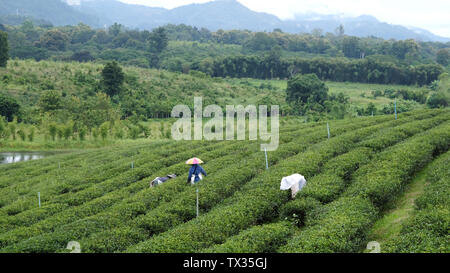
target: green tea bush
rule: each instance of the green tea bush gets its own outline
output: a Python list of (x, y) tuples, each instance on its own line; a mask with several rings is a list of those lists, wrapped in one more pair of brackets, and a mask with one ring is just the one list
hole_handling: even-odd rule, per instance
[(302, 226), (308, 214), (314, 209), (321, 205), (320, 201), (317, 200), (311, 197), (299, 197), (283, 205), (280, 209), (280, 218), (283, 220), (289, 220), (297, 226)]
[(285, 244), (295, 230), (291, 223), (286, 221), (287, 222), (281, 222), (252, 227), (242, 232), (235, 236), (230, 237), (222, 244), (216, 245), (199, 252), (212, 253), (274, 253), (280, 245)]
[(450, 248), (448, 241), (448, 232), (450, 224), (450, 198), (449, 189), (450, 183), (449, 174), (450, 152), (448, 152), (441, 157), (433, 162), (431, 168), (427, 172), (429, 184), (427, 184), (423, 194), (417, 198), (415, 202), (417, 206), (413, 216), (407, 222), (403, 224), (400, 234), (387, 242), (383, 247), (384, 252), (394, 252), (417, 253), (429, 252), (434, 253), (450, 253)]
[(293, 237), (287, 244), (279, 249), (280, 252), (311, 253), (320, 253), (355, 252), (359, 250), (366, 242), (367, 231), (375, 217), (377, 212), (369, 200), (359, 197), (343, 197), (324, 206), (316, 208), (311, 214), (306, 223), (309, 226), (297, 236)]
[(446, 123), (431, 130), (427, 131), (421, 136), (415, 137), (414, 140), (408, 141), (395, 146), (379, 154), (374, 162), (357, 172), (354, 183), (350, 187), (348, 194), (356, 196), (363, 196), (369, 198), (378, 207), (382, 207), (389, 201), (393, 200), (402, 189), (404, 185), (412, 176), (415, 171), (423, 167), (426, 163), (430, 162), (434, 155), (441, 153), (449, 148), (450, 144), (450, 126)]
[[(351, 144), (376, 131), (379, 127), (373, 126), (346, 133), (311, 147), (308, 152), (302, 153), (281, 162), (277, 168), (270, 169), (246, 184), (243, 188), (228, 200), (224, 201), (223, 205), (211, 210), (208, 214), (178, 226), (149, 240), (129, 248), (128, 252), (194, 252), (214, 244), (222, 243), (224, 239), (246, 228), (278, 217), (278, 209), (289, 200), (289, 193), (280, 191), (278, 187), (274, 187), (274, 183), (278, 184), (281, 177), (288, 173), (298, 172), (310, 177), (319, 171), (321, 165), (329, 159), (351, 148)], [(346, 130), (351, 130), (352, 126), (348, 126)]]
[(448, 243), (448, 232), (450, 224), (450, 210), (448, 208), (439, 207), (435, 208), (429, 208), (421, 210), (410, 220), (405, 223), (400, 233), (401, 234), (383, 245), (382, 252), (405, 253), (450, 253), (450, 247)]

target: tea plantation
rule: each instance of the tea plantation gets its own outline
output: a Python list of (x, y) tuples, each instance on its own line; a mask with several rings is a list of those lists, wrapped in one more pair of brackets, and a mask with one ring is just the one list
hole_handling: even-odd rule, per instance
[[(305, 123), (299, 121), (281, 124), (279, 149), (268, 153), (268, 170), (258, 141), (189, 141), (157, 140), (120, 143), (111, 147), (85, 150), (55, 155), (43, 159), (0, 166), (0, 252), (40, 253), (71, 252), (66, 247), (70, 241), (78, 241), (83, 253), (123, 252), (166, 253), (257, 252), (295, 252), (362, 252), (367, 247), (369, 230), (385, 211), (389, 203), (401, 196), (405, 188), (420, 170), (431, 164), (429, 180), (422, 195), (417, 199), (415, 213), (405, 224), (400, 235), (389, 242), (382, 252), (450, 252), (449, 233), (449, 187), (450, 109), (436, 110), (420, 110), (399, 114), (397, 120), (391, 115), (347, 119), (329, 122), (331, 135), (328, 139), (327, 122)], [(208, 175), (198, 184), (199, 198), (199, 216), (196, 215), (196, 187), (186, 184), (188, 168), (184, 161), (194, 156), (201, 158)], [(305, 175), (307, 186), (293, 200), (289, 191), (279, 191), (281, 178), (295, 173)], [(148, 183), (156, 177), (174, 173), (179, 176), (153, 189)], [(38, 202), (39, 191), (41, 207)]]

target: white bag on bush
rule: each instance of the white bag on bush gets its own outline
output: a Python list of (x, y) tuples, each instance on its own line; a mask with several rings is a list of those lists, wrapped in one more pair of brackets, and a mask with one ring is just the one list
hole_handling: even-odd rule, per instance
[(282, 178), (280, 188), (282, 190), (287, 190), (291, 189), (291, 194), (292, 198), (295, 198), (296, 194), (306, 185), (306, 182), (305, 177), (299, 174), (293, 174), (293, 175), (285, 177)]

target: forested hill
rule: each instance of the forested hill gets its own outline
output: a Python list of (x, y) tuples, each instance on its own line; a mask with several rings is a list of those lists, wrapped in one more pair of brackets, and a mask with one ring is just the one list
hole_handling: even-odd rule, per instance
[(202, 4), (192, 4), (179, 7), (169, 10), (161, 8), (155, 8), (144, 6), (127, 4), (114, 0), (98, 0), (82, 2), (76, 8), (83, 12), (98, 15), (102, 23), (109, 25), (117, 22), (130, 27), (137, 27), (141, 29), (150, 29), (167, 24), (184, 24), (201, 28), (205, 28), (214, 31), (220, 29), (230, 30), (235, 29), (246, 29), (254, 31), (270, 31), (281, 26), (283, 21), (273, 15), (265, 13), (254, 12), (238, 2), (233, 0), (226, 0), (214, 1)]
[(172, 9), (157, 8), (128, 4), (115, 0), (82, 0), (79, 5), (68, 5), (66, 0), (0, 0), (0, 23), (9, 24), (21, 24), (26, 18), (36, 20), (44, 20), (56, 25), (75, 25), (81, 22), (92, 27), (98, 27), (109, 26), (116, 22), (128, 27), (151, 30), (156, 27), (171, 24), (184, 24), (214, 31), (221, 29), (229, 30), (271, 31), (277, 28), (290, 33), (310, 33), (320, 28), (323, 32), (333, 32), (341, 23), (350, 35), (361, 37), (373, 36), (388, 39), (395, 39), (399, 40), (412, 39), (423, 41), (430, 41), (449, 42), (450, 38), (440, 37), (424, 29), (412, 28), (384, 23), (371, 16), (361, 16), (353, 18), (334, 15), (305, 14), (296, 16), (293, 20), (282, 20), (275, 16), (270, 14), (253, 11), (235, 0), (218, 0), (200, 4), (193, 4), (182, 6)]
[(98, 17), (86, 14), (86, 13), (78, 11), (74, 8), (59, 0), (0, 0), (0, 22), (7, 24), (11, 24), (16, 22), (20, 23), (27, 18), (33, 18), (36, 20), (44, 20), (55, 25), (75, 25), (81, 22), (94, 26), (99, 26), (99, 21)]

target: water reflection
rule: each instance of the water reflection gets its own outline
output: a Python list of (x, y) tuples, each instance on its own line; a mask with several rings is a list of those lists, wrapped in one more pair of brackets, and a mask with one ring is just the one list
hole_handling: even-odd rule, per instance
[(4, 153), (0, 153), (0, 164), (7, 164), (25, 161), (40, 159), (44, 158), (46, 156), (44, 153), (36, 152), (8, 152)]

